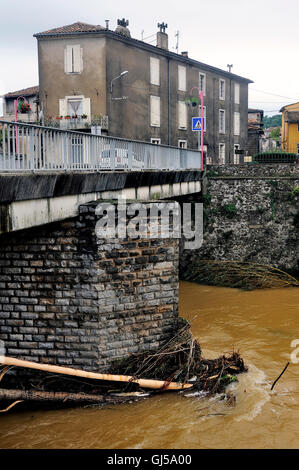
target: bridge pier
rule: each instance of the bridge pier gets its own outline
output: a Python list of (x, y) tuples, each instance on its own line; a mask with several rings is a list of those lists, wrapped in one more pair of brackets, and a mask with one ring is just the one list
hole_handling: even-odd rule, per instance
[(5, 353), (10, 356), (46, 363), (64, 365), (94, 371), (107, 369), (112, 360), (126, 356), (130, 353), (156, 348), (167, 338), (175, 325), (178, 314), (178, 272), (179, 252), (177, 239), (98, 239), (95, 233), (97, 201), (80, 206), (79, 217), (1, 236), (0, 253), (0, 338), (4, 343)]

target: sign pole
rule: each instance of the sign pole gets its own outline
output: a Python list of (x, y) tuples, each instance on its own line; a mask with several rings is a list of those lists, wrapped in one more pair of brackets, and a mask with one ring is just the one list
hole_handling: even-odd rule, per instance
[(201, 108), (201, 133), (200, 131), (201, 137), (201, 171), (203, 171), (203, 136), (204, 118), (204, 98), (203, 91), (200, 92)]

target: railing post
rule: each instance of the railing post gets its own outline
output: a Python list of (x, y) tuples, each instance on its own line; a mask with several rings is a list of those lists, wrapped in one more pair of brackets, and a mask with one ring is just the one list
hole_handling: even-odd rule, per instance
[(115, 170), (115, 166), (116, 154), (115, 140), (114, 139), (111, 141), (110, 150), (110, 161), (111, 169)]
[(131, 170), (132, 170), (133, 154), (133, 144), (134, 143), (130, 142), (128, 144), (128, 169)]

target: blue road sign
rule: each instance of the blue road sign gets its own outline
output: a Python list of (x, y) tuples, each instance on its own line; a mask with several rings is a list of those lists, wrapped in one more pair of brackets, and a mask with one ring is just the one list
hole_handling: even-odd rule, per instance
[[(192, 131), (200, 131), (201, 129), (201, 117), (193, 117), (192, 120)], [(203, 127), (205, 124), (205, 120), (203, 117)]]

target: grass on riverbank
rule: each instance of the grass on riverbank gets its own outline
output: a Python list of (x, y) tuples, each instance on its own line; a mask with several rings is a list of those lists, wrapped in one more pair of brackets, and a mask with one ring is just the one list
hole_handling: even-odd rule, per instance
[(224, 287), (239, 288), (246, 290), (272, 288), (299, 287), (299, 282), (296, 278), (285, 272), (275, 267), (271, 266), (248, 262), (209, 260), (198, 260), (191, 264), (182, 274), (183, 280), (187, 281), (196, 282), (202, 284)]

